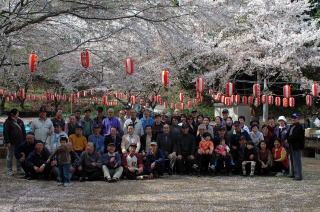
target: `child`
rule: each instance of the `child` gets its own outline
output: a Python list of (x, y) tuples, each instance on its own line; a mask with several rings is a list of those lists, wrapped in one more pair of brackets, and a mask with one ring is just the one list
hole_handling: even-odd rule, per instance
[(129, 147), (129, 152), (124, 154), (122, 157), (122, 163), (125, 170), (125, 176), (128, 177), (126, 178), (131, 180), (136, 179), (143, 179), (143, 175), (142, 177), (143, 171), (143, 163), (140, 155), (136, 153), (137, 146), (135, 143), (131, 143)]
[(254, 176), (256, 162), (257, 160), (257, 154), (256, 150), (252, 141), (249, 141), (247, 144), (246, 149), (244, 151), (244, 161), (242, 163), (242, 167), (243, 175), (246, 176), (247, 174), (247, 166), (249, 163), (251, 168), (250, 171), (250, 176)]
[[(213, 160), (214, 146), (213, 142), (212, 141), (210, 133), (207, 132), (203, 134), (204, 140), (202, 140), (199, 144), (198, 155), (197, 160), (198, 158), (198, 163), (200, 167), (200, 172), (204, 172), (208, 171), (209, 162)], [(214, 171), (214, 165), (213, 163), (210, 167), (212, 166), (211, 170), (212, 168)]]
[(234, 163), (231, 156), (230, 151), (230, 150), (229, 146), (225, 144), (225, 139), (221, 139), (220, 142), (220, 144), (216, 147), (215, 151), (217, 159), (216, 158), (216, 163), (218, 167), (216, 168), (219, 170), (226, 167), (228, 174), (230, 170), (230, 165), (234, 165)]
[(60, 141), (60, 145), (54, 153), (49, 157), (48, 162), (53, 158), (55, 157), (55, 160), (57, 164), (59, 171), (59, 177), (60, 183), (57, 185), (62, 185), (66, 187), (71, 185), (70, 182), (70, 174), (71, 162), (71, 158), (67, 145), (68, 139), (65, 137), (61, 137), (59, 143)]
[(110, 183), (119, 181), (123, 171), (123, 167), (121, 165), (121, 158), (119, 153), (117, 152), (115, 152), (115, 147), (116, 148), (114, 143), (109, 143), (107, 147), (107, 153), (105, 153), (102, 157), (102, 167), (105, 181)]

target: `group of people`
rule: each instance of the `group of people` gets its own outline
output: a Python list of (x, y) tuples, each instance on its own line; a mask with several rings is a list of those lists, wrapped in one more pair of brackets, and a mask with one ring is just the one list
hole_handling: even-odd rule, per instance
[(24, 123), (19, 117), (19, 111), (15, 109), (11, 110), (9, 116), (4, 125), (4, 141), (8, 149), (7, 160), (7, 170), (9, 175), (13, 175), (12, 162), (14, 155), (17, 160), (17, 174), (24, 174), (27, 179), (50, 178), (58, 179), (59, 185), (70, 186), (70, 180), (77, 178), (81, 181), (103, 179), (108, 182), (116, 182), (122, 179), (150, 179), (160, 177), (165, 173), (171, 174), (183, 174), (210, 175), (221, 174), (264, 175), (289, 176), (296, 180), (302, 180), (302, 170), (301, 157), (304, 146), (304, 130), (299, 121), (299, 114), (292, 114), (290, 127), (283, 115), (276, 120), (272, 117), (262, 127), (256, 117), (250, 121), (250, 126), (246, 126), (246, 118), (240, 115), (236, 121), (229, 116), (229, 111), (224, 109), (221, 116), (217, 116), (211, 121), (210, 117), (199, 114), (197, 110), (193, 110), (191, 115), (182, 114), (178, 109), (171, 114), (165, 111), (159, 114), (155, 114), (141, 103), (135, 108), (126, 108), (120, 111), (117, 118), (112, 108), (107, 109), (107, 116), (105, 116), (103, 108), (98, 107), (96, 117), (92, 118), (91, 109), (85, 109), (83, 118), (81, 112), (77, 109), (66, 124), (60, 109), (53, 119), (48, 118), (46, 108), (42, 106), (39, 111), (39, 117), (31, 122), (30, 132), (26, 133)]

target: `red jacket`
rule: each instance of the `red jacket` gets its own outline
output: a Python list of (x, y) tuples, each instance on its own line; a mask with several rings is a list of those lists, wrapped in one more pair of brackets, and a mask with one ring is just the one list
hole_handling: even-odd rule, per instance
[(287, 169), (289, 166), (288, 159), (286, 151), (284, 147), (280, 146), (277, 150), (275, 147), (272, 149), (272, 153), (274, 161), (277, 162), (282, 162), (282, 163)]

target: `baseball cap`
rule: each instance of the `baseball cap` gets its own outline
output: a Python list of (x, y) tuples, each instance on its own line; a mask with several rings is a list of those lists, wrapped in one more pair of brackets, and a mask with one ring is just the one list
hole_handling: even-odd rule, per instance
[(300, 116), (300, 114), (294, 113), (291, 115), (291, 118), (299, 118)]
[(82, 129), (84, 128), (80, 125), (78, 125), (74, 128), (78, 129)]
[(223, 109), (222, 113), (229, 113), (228, 109)]
[(110, 143), (106, 146), (115, 146), (115, 143)]
[(190, 128), (189, 127), (189, 125), (185, 123), (182, 125), (182, 129)]
[(157, 145), (157, 142), (151, 142), (150, 145)]
[(137, 144), (133, 143), (132, 143), (128, 146), (131, 147), (129, 146), (136, 147), (137, 147)]
[(240, 122), (239, 121), (235, 121), (234, 124), (234, 126), (240, 126)]
[(46, 107), (42, 106), (41, 108), (40, 106), (39, 112), (47, 112), (46, 109)]

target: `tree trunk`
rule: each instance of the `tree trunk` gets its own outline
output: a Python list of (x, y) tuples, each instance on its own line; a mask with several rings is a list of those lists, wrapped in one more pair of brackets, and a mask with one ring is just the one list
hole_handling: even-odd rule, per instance
[(3, 98), (0, 98), (0, 115), (4, 114), (5, 110), (4, 112), (5, 108), (5, 97), (1, 97)]

